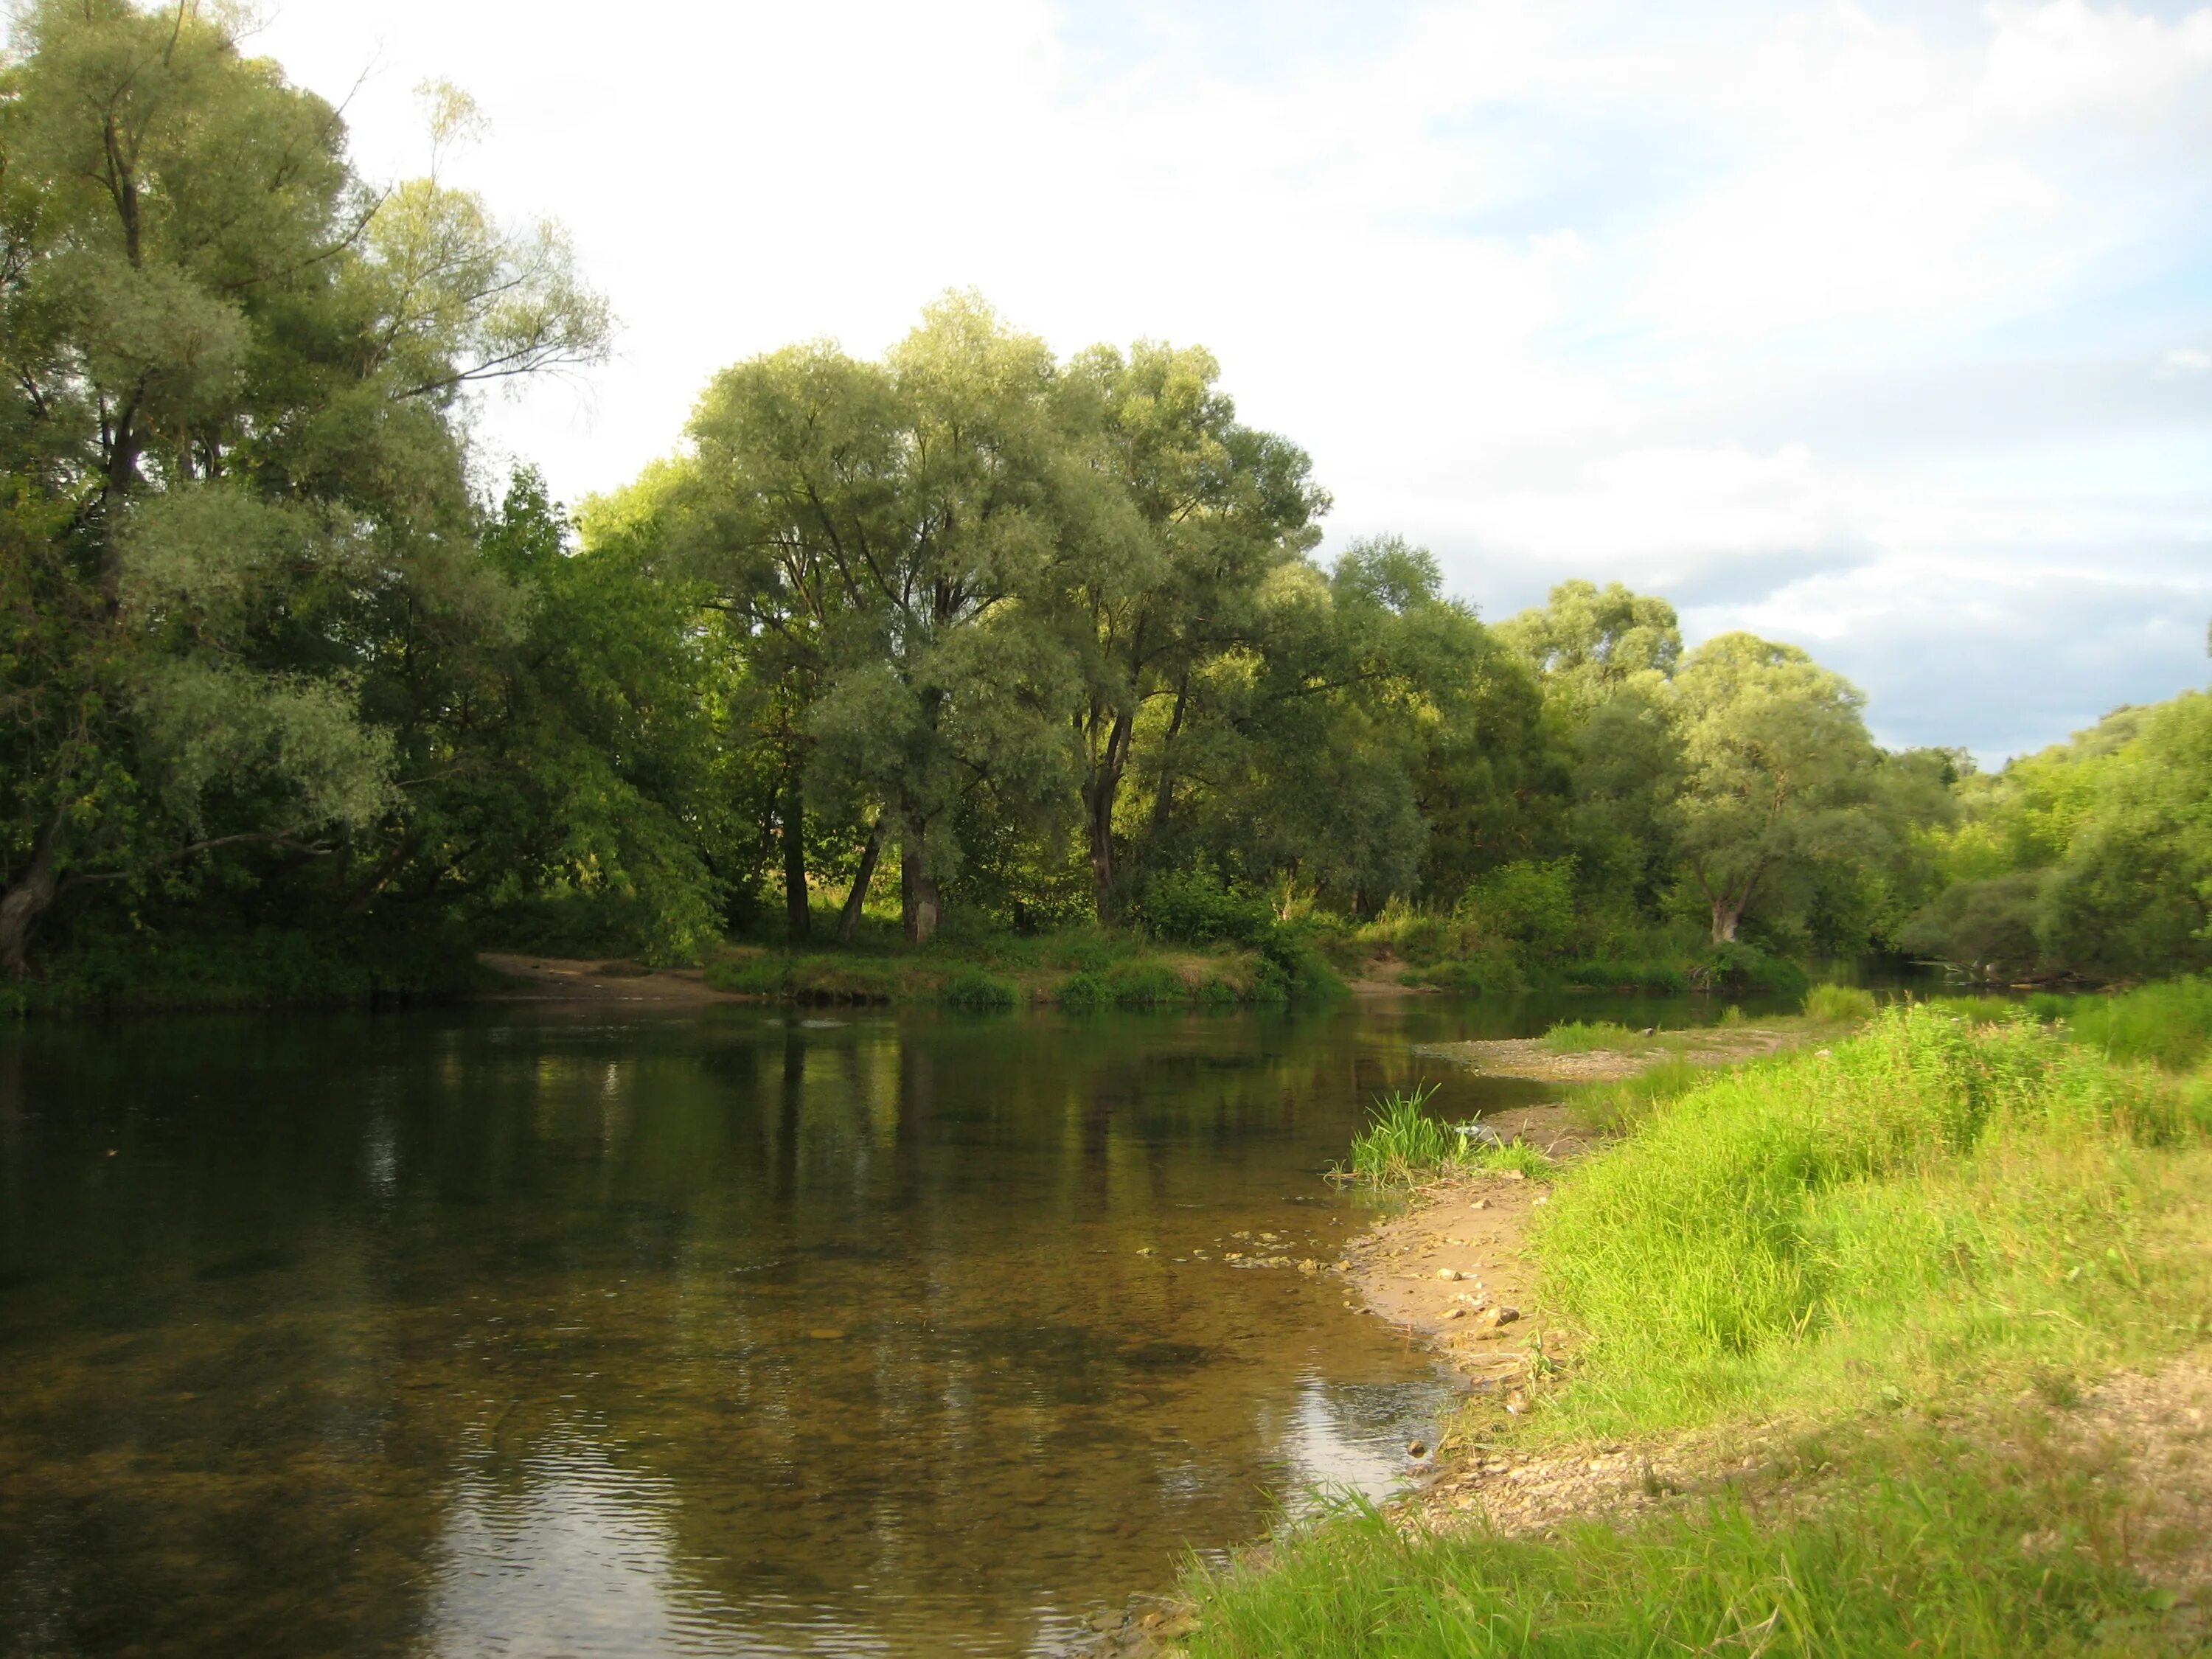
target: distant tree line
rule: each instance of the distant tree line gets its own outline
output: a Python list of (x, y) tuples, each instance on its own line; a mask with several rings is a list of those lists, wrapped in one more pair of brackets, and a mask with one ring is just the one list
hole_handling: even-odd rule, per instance
[[(435, 176), (377, 188), (351, 168), (339, 115), (190, 7), (147, 14), (120, 0), (42, 0), (21, 15), (0, 87), (0, 969), (272, 928), (357, 951), (377, 941), (583, 940), (665, 957), (695, 957), (729, 933), (851, 939), (875, 893), (920, 945), (951, 915), (994, 927), (1172, 926), (1207, 890), (1290, 916), (1442, 916), (1525, 957), (1650, 953), (1665, 939), (1796, 952), (1922, 951), (1996, 975), (2139, 973), (2205, 961), (2212, 885), (2212, 704), (2192, 694), (1984, 777), (1955, 750), (1884, 751), (1868, 735), (1858, 691), (1795, 647), (1732, 633), (1688, 651), (1664, 600), (1578, 581), (1494, 627), (1444, 592), (1433, 557), (1394, 537), (1316, 556), (1328, 500), (1295, 443), (1241, 422), (1206, 351), (1148, 342), (1060, 357), (968, 295), (948, 295), (878, 362), (816, 343), (749, 360), (713, 379), (676, 454), (571, 520), (526, 468), (494, 489), (471, 470), (471, 388), (599, 359), (611, 323), (553, 226), (513, 227)], [(432, 88), (439, 146), (471, 127), (465, 99)]]

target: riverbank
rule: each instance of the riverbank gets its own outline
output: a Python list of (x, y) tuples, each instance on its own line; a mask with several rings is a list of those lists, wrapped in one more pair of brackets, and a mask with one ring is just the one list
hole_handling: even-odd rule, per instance
[[(1935, 1009), (1898, 1009), (1865, 1029), (1699, 1075), (1657, 1046), (1635, 1076), (1583, 1083), (1526, 1127), (1551, 1135), (1552, 1178), (1461, 1168), (1421, 1187), (1407, 1208), (1346, 1252), (1347, 1270), (1378, 1313), (1425, 1333), (1474, 1382), (1470, 1402), (1405, 1502), (1288, 1535), (1189, 1585), (1189, 1656), (1645, 1653), (1655, 1648), (1796, 1653), (2197, 1652), (2212, 1630), (2212, 1080), (2194, 1060), (2162, 1068), (2023, 1020), (1974, 1023)], [(2154, 1047), (2202, 1056), (2168, 1031)], [(2103, 1031), (2128, 1024), (2121, 998)]]

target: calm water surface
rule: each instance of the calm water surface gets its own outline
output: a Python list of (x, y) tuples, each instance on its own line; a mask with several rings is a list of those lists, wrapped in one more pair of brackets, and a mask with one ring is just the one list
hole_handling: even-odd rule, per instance
[[(1322, 1486), (1385, 1491), (1448, 1401), (1443, 1378), (1326, 1278), (1224, 1263), (1229, 1249), (1331, 1259), (1363, 1213), (1320, 1180), (1379, 1090), (1432, 1076), (1444, 1111), (1469, 1112), (1541, 1091), (1451, 1074), (1413, 1044), (1541, 1029), (1557, 1008), (1417, 1001), (1287, 1015), (945, 1018), (914, 1013), (806, 1018), (742, 1006), (675, 1016), (522, 1006), (405, 1016), (52, 1024), (0, 1034), (0, 1655), (1002, 1655), (1052, 1651), (1089, 1612), (1170, 1583), (1182, 1556), (1254, 1537), (1277, 1504)], [(1661, 1018), (1658, 1004), (1574, 1010)]]

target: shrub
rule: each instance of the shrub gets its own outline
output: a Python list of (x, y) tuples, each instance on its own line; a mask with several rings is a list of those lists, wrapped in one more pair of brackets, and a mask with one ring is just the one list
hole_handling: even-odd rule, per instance
[(1164, 874), (1152, 879), (1137, 908), (1139, 917), (1154, 934), (1164, 939), (1197, 945), (1230, 943), (1260, 949), (1272, 942), (1279, 923), (1265, 899), (1226, 887), (1202, 872), (1193, 871)]
[(1112, 1000), (1103, 975), (1096, 972), (1078, 972), (1062, 981), (1054, 992), (1054, 1000), (1062, 1008), (1075, 1012), (1092, 1012), (1110, 1006)]
[(1570, 963), (1559, 972), (1560, 981), (1569, 986), (1594, 990), (1639, 990), (1659, 994), (1682, 994), (1692, 989), (1690, 975), (1680, 967), (1665, 962), (1594, 959)]
[(1738, 941), (1714, 945), (1701, 955), (1690, 976), (1700, 989), (1762, 992), (1776, 995), (1801, 996), (1808, 989), (1808, 976), (1795, 963)]
[(1568, 858), (1545, 862), (1516, 860), (1492, 870), (1469, 885), (1461, 902), (1462, 912), (1476, 919), (1486, 933), (1514, 941), (1537, 955), (1556, 954), (1571, 938), (1576, 925), (1575, 860)]
[(956, 975), (945, 983), (939, 992), (940, 1000), (949, 1006), (976, 1011), (1011, 1010), (1018, 1002), (1017, 988), (978, 969), (969, 969)]

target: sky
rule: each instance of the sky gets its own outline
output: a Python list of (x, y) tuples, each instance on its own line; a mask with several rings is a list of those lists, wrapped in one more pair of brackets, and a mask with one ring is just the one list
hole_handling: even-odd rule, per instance
[(800, 338), (879, 353), (947, 288), (971, 289), (1060, 349), (1146, 337), (1209, 346), (1244, 419), (1298, 441), (1334, 497), (1327, 547), (1395, 532), (1432, 549), (1454, 592), (1499, 620), (1578, 574), (1671, 597), (1692, 641), (1739, 627), (1800, 645), (1858, 684), (1884, 743), (1966, 744), (1986, 763), (2060, 739), (2112, 708), (2206, 684), (2212, 605), (2212, 5), (1493, 3), (824, 0), (612, 7), (562, 0), (281, 0), (251, 46), (347, 109), (357, 166), (380, 180), (422, 173), (431, 154), (418, 86), (442, 77), (476, 97), (489, 131), (441, 169), (514, 221), (557, 217), (622, 323), (611, 363), (482, 407), (485, 452), (536, 462), (566, 500), (617, 487), (678, 445), (691, 404), (718, 368)]

